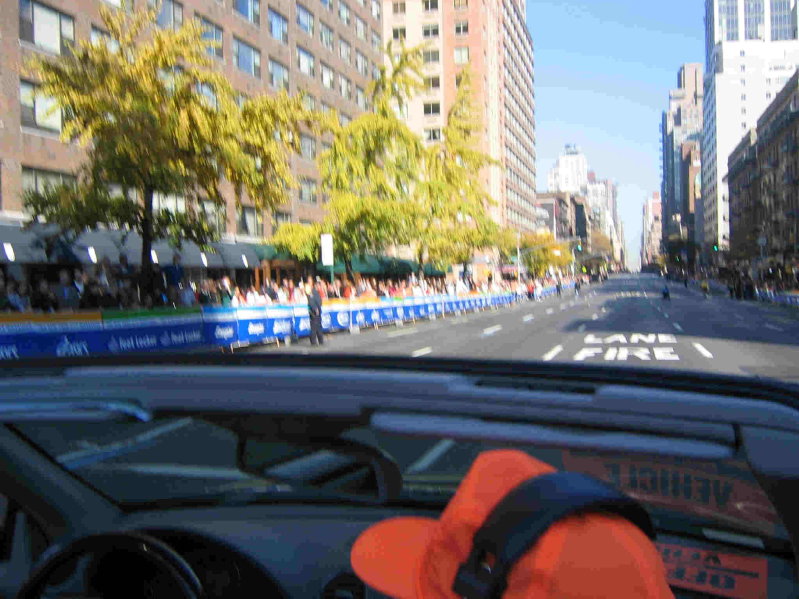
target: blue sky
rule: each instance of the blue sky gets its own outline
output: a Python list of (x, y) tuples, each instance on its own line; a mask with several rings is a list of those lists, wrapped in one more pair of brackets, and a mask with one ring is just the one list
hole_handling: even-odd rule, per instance
[(527, 0), (527, 23), (533, 39), (535, 57), (537, 190), (546, 191), (546, 175), (566, 143), (580, 145), (597, 177), (615, 180), (619, 187), (618, 205), (624, 224), (628, 255), (637, 263), (640, 245), (643, 200), (654, 191), (660, 191), (659, 125), (662, 111), (667, 107), (669, 90), (677, 87), (677, 73), (681, 64), (688, 62), (704, 62), (704, 3), (700, 0)]

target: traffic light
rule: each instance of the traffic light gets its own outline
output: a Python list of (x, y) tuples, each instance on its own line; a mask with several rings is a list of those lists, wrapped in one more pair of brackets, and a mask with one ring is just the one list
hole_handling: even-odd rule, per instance
[(577, 251), (580, 252), (582, 252), (582, 244), (580, 244), (578, 243), (577, 247)]
[(719, 246), (715, 244), (713, 246), (713, 250), (714, 252), (718, 252), (719, 250)]

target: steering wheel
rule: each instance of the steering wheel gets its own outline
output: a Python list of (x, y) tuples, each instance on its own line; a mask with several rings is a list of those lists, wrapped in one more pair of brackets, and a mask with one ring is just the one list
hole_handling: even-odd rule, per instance
[(17, 594), (17, 599), (40, 599), (53, 574), (62, 566), (83, 554), (112, 549), (128, 551), (148, 562), (169, 580), (180, 593), (174, 599), (202, 599), (204, 595), (201, 582), (186, 560), (166, 544), (159, 540), (148, 535), (134, 532), (114, 532), (90, 535), (79, 538), (62, 547), (55, 546), (46, 551), (40, 562), (34, 569), (30, 577)]

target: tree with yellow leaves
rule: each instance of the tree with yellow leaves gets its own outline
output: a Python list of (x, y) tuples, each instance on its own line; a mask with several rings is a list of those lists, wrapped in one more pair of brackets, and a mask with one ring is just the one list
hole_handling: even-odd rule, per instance
[[(315, 120), (304, 108), (301, 99), (284, 96), (250, 98), (240, 108), (228, 80), (212, 67), (200, 23), (192, 20), (176, 30), (158, 28), (156, 10), (122, 11), (102, 7), (102, 23), (115, 43), (80, 41), (71, 53), (55, 59), (39, 58), (27, 66), (40, 83), (38, 93), (53, 98), (65, 115), (62, 140), (79, 142), (87, 148), (88, 159), (78, 173), (78, 184), (72, 188), (26, 194), (25, 201), (34, 221), (43, 218), (67, 228), (92, 228), (102, 224), (125, 227), (142, 234), (142, 281), (148, 289), (150, 284), (152, 240), (166, 237), (178, 246), (186, 238), (204, 245), (216, 235), (207, 222), (205, 206), (225, 206), (219, 183), (223, 176), (234, 185), (239, 203), (245, 193), (259, 212), (280, 204), (294, 182), (288, 167), (288, 156), (299, 148), (299, 124)], [(182, 195), (186, 204), (186, 211), (178, 214), (153, 209), (156, 193)], [(118, 185), (124, 193), (112, 195), (108, 190)]]

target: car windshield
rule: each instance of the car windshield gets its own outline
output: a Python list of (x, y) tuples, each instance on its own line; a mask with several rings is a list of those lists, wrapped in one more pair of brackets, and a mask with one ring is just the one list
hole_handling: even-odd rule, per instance
[[(305, 492), (310, 485), (319, 488), (322, 497), (341, 497), (333, 484), (338, 476), (344, 478), (334, 447), (306, 447), (286, 441), (270, 442), (263, 450), (263, 461), (270, 464), (261, 477), (241, 470), (237, 455), (238, 435), (224, 427), (196, 418), (169, 418), (146, 423), (65, 423), (55, 427), (50, 424), (18, 423), (13, 428), (66, 469), (127, 509), (143, 509), (183, 502), (208, 503), (271, 502)], [(527, 445), (459, 441), (443, 438), (423, 438), (384, 433), (365, 427), (351, 427), (339, 437), (381, 449), (396, 464), (402, 475), (402, 492), (397, 502), (418, 501), (444, 506), (479, 453), (498, 448), (518, 448), (559, 469), (587, 474), (602, 479), (643, 502), (655, 514), (658, 527), (679, 532), (715, 534), (719, 540), (746, 539), (762, 546), (763, 541), (787, 542), (788, 536), (779, 516), (744, 461), (734, 460), (705, 461), (639, 456), (622, 453), (549, 449)], [(330, 459), (329, 465), (321, 465), (324, 458)]]

